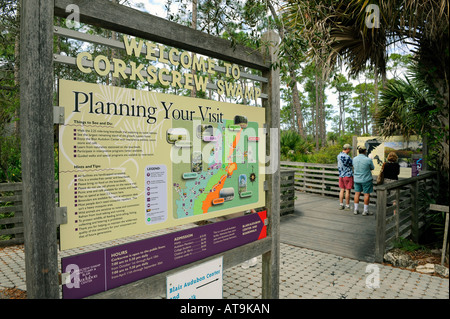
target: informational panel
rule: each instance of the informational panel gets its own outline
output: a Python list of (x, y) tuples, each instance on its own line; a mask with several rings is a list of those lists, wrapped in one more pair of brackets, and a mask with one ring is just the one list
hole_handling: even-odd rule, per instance
[(167, 299), (222, 299), (223, 285), (223, 258), (220, 257), (182, 271), (176, 273), (167, 277), (166, 292)]
[(82, 254), (62, 258), (61, 263), (64, 280), (63, 285), (63, 298), (68, 299), (82, 298), (111, 289), (167, 271), (235, 248), (267, 237), (267, 228), (266, 224), (267, 212), (263, 211), (223, 221), (205, 225), (125, 244), (93, 251)]
[(63, 250), (114, 239), (247, 210), (265, 205), (263, 195), (265, 147), (263, 128), (265, 113), (263, 108), (227, 103), (103, 85), (59, 80), (59, 105), (65, 109), (65, 121), (59, 131), (59, 176), (60, 206), (67, 207), (68, 223), (61, 226), (60, 245)]
[(416, 136), (412, 136), (407, 140), (401, 136), (396, 136), (385, 138), (372, 136), (370, 137), (357, 137), (357, 146), (365, 146), (367, 150), (367, 156), (373, 160), (375, 170), (371, 173), (374, 175), (378, 175), (384, 162), (385, 162), (387, 157), (390, 152), (395, 152), (398, 157), (398, 162), (400, 166), (400, 172), (399, 177), (407, 178), (413, 176), (413, 165), (417, 165), (413, 161), (413, 157), (421, 157), (423, 144), (421, 140)]

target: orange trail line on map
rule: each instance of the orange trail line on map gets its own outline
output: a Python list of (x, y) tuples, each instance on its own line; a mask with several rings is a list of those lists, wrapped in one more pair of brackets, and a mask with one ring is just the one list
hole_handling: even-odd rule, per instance
[[(222, 176), (217, 184), (212, 187), (213, 191), (208, 194), (202, 205), (202, 210), (204, 214), (208, 212), (208, 210), (211, 206), (214, 199), (219, 198), (219, 195), (220, 191), (223, 187), (227, 176), (231, 176), (233, 173), (237, 168), (237, 164), (234, 162), (228, 164), (226, 168), (227, 174)], [(242, 132), (242, 127), (238, 133), (237, 133), (230, 149), (228, 158), (232, 158), (232, 156), (234, 152), (239, 141), (241, 132)]]

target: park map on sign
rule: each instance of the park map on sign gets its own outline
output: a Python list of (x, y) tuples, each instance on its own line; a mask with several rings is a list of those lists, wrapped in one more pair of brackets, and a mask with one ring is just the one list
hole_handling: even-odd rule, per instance
[(264, 206), (264, 162), (259, 160), (258, 152), (265, 155), (265, 137), (262, 133), (265, 113), (263, 108), (175, 96), (159, 93), (64, 80), (60, 80), (59, 104), (65, 110), (65, 122), (59, 129), (59, 165), (60, 205), (67, 208), (68, 223), (61, 225), (61, 250), (67, 249), (119, 238), (236, 213)]
[[(258, 202), (258, 148), (259, 140), (257, 122), (248, 122), (244, 116), (237, 116), (232, 120), (225, 120), (215, 126), (209, 125), (201, 125), (197, 126), (196, 132), (188, 132), (192, 139), (197, 139), (203, 151), (193, 151), (191, 164), (176, 163), (172, 165), (173, 172), (173, 199), (175, 209), (175, 218), (181, 218), (203, 214), (231, 207), (239, 206)], [(178, 136), (181, 145), (183, 140), (182, 134)], [(180, 127), (181, 123), (174, 123), (174, 127)]]

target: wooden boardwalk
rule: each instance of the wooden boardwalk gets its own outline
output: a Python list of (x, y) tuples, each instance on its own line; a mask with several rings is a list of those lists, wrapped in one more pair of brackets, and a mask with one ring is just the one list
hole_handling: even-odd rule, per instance
[[(280, 235), (281, 242), (295, 246), (307, 248), (340, 256), (373, 263), (375, 254), (375, 240), (376, 228), (375, 215), (370, 216), (354, 215), (352, 210), (350, 211), (338, 210), (339, 202), (338, 198), (334, 197), (322, 196), (314, 194), (301, 192), (296, 192), (295, 210), (293, 214), (281, 216)], [(371, 211), (375, 211), (375, 207), (371, 204)], [(362, 197), (360, 201), (360, 206), (363, 206)], [(349, 206), (353, 207), (353, 198)], [(361, 212), (363, 207), (360, 207)]]

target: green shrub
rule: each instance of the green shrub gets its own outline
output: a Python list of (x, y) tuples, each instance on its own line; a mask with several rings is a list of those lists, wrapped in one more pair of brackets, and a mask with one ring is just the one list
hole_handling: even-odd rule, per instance
[(304, 154), (311, 152), (312, 148), (312, 144), (306, 140), (301, 137), (297, 132), (290, 130), (286, 131), (282, 131), (280, 137), (280, 155), (282, 160), (299, 161), (298, 157)]
[(21, 181), (21, 164), (20, 143), (20, 139), (14, 136), (0, 136), (0, 182), (17, 182)]
[(402, 250), (411, 252), (419, 250), (426, 250), (425, 246), (415, 243), (411, 240), (402, 237), (398, 237), (393, 243), (394, 248), (397, 248)]

